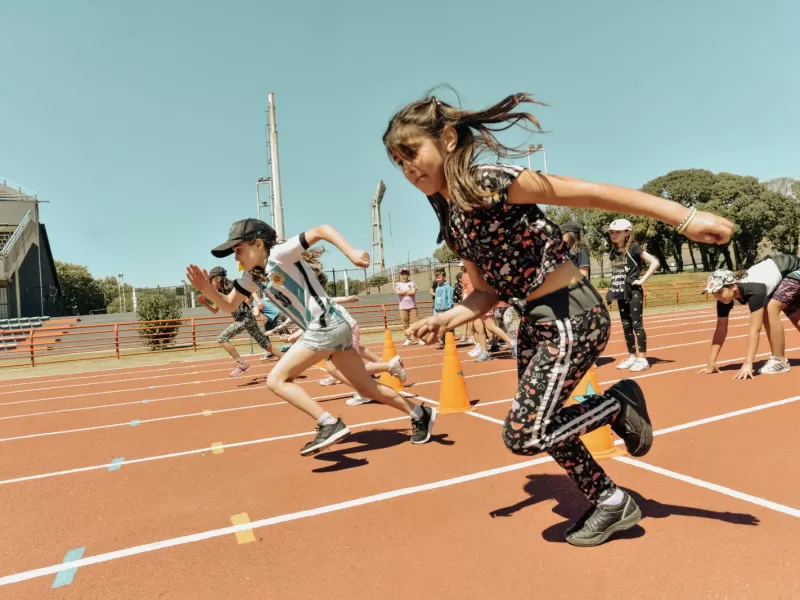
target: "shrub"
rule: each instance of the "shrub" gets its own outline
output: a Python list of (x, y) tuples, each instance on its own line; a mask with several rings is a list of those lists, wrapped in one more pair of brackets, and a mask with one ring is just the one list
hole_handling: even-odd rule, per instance
[(158, 295), (148, 295), (141, 299), (138, 308), (138, 319), (141, 324), (138, 333), (144, 344), (152, 350), (160, 350), (174, 345), (180, 326), (180, 322), (151, 323), (145, 324), (143, 322), (160, 321), (176, 321), (182, 317), (182, 311), (179, 303), (175, 298)]

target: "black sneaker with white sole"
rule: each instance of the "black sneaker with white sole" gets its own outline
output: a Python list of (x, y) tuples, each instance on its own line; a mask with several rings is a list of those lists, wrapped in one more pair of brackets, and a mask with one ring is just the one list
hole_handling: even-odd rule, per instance
[(413, 444), (422, 444), (428, 442), (431, 438), (433, 426), (436, 419), (437, 413), (435, 408), (429, 407), (422, 405), (423, 417), (417, 421), (412, 418), (412, 433), (411, 440)]
[(606, 541), (615, 533), (627, 530), (636, 525), (642, 519), (641, 510), (628, 493), (624, 491), (624, 498), (620, 504), (611, 506), (600, 504), (594, 506), (587, 511), (578, 522), (568, 529), (565, 536), (567, 542), (575, 546), (587, 547), (600, 545)]
[(302, 448), (300, 453), (303, 457), (315, 454), (319, 452), (326, 447), (344, 440), (351, 432), (339, 417), (335, 424), (321, 426), (316, 429), (317, 437)]
[(621, 411), (611, 426), (612, 430), (624, 441), (630, 456), (641, 457), (648, 453), (652, 446), (653, 438), (653, 431), (650, 419), (647, 411), (645, 398), (640, 386), (634, 380), (624, 379), (611, 386), (606, 392), (620, 401), (621, 405)]

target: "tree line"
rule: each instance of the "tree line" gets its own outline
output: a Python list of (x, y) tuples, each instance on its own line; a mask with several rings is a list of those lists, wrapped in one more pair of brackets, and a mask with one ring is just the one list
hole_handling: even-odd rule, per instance
[(632, 221), (635, 238), (650, 253), (659, 259), (663, 271), (672, 273), (685, 271), (683, 247), (688, 247), (693, 269), (707, 271), (724, 267), (733, 270), (750, 268), (767, 251), (797, 254), (800, 233), (800, 181), (784, 177), (763, 183), (754, 177), (696, 169), (672, 171), (643, 185), (641, 191), (676, 201), (688, 207), (695, 206), (700, 210), (711, 212), (727, 218), (737, 226), (728, 245), (720, 246), (697, 243), (675, 232), (673, 228), (647, 217), (622, 215), (609, 211), (550, 206), (545, 211), (548, 217), (557, 223), (578, 222), (584, 229), (583, 240), (593, 258), (600, 263), (611, 247), (606, 228), (615, 218), (624, 217)]

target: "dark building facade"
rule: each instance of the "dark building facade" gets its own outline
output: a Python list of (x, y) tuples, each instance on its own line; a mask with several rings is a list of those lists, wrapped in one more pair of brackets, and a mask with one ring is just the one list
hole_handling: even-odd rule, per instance
[(59, 305), (60, 287), (45, 225), (36, 222), (36, 198), (23, 190), (0, 181), (0, 319), (7, 319), (44, 316), (59, 316)]

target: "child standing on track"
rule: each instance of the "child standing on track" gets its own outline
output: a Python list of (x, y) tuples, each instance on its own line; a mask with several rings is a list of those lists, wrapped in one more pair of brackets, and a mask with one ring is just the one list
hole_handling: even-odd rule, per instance
[[(629, 369), (633, 372), (639, 372), (651, 368), (646, 357), (647, 347), (647, 338), (643, 323), (644, 297), (643, 285), (661, 264), (656, 258), (643, 250), (634, 240), (631, 222), (626, 219), (617, 219), (610, 224), (609, 233), (613, 246), (610, 255), (612, 266), (612, 279), (607, 294), (607, 302), (617, 301), (629, 356), (616, 367), (621, 370)], [(650, 264), (647, 272), (641, 277), (643, 260)]]
[(572, 262), (557, 225), (547, 219), (538, 204), (564, 205), (646, 215), (667, 223), (694, 240), (709, 243), (725, 243), (730, 239), (734, 224), (715, 215), (685, 208), (678, 203), (612, 185), (589, 183), (564, 177), (538, 174), (516, 165), (475, 165), (476, 158), (486, 149), (499, 156), (518, 156), (526, 153), (503, 145), (493, 134), (517, 124), (539, 126), (532, 114), (513, 110), (522, 103), (535, 101), (527, 94), (515, 94), (484, 110), (473, 112), (456, 108), (430, 96), (406, 106), (392, 118), (382, 139), (391, 160), (401, 167), (406, 178), (426, 195), (440, 222), (439, 244), (443, 240), (463, 259), (474, 290), (465, 301), (448, 312), (421, 320), (411, 329), (429, 343), (441, 333), (482, 316), (500, 299), (514, 305), (521, 317), (518, 333), (518, 390), (503, 428), (504, 443), (515, 454), (530, 455), (546, 452), (566, 471), (593, 506), (565, 532), (568, 543), (592, 547), (607, 540), (613, 533), (634, 527), (642, 513), (629, 494), (614, 484), (579, 439), (581, 435), (607, 424), (623, 439), (630, 454), (643, 457), (652, 445), (652, 430), (643, 393), (635, 382), (623, 379), (603, 393), (589, 396), (580, 404), (563, 406), (605, 347), (609, 338), (610, 316), (600, 296)]
[[(451, 309), (454, 305), (454, 295), (453, 290), (446, 278), (446, 273), (444, 269), (440, 268), (435, 271), (436, 283), (433, 312), (434, 316)], [(444, 334), (440, 339), (437, 348), (444, 349)]]
[[(408, 330), (409, 326), (417, 321), (418, 317), (418, 311), (416, 303), (416, 284), (409, 280), (410, 274), (407, 269), (400, 270), (400, 281), (396, 283), (396, 292), (398, 296), (400, 316), (404, 326), (404, 330)], [(407, 335), (403, 346), (408, 346), (413, 343), (413, 339)], [(424, 344), (420, 339), (418, 344)]]
[(330, 359), (357, 392), (366, 397), (377, 400), (409, 415), (412, 423), (411, 443), (420, 444), (429, 442), (436, 415), (436, 409), (412, 403), (387, 386), (378, 385), (367, 372), (363, 362), (353, 348), (352, 330), (336, 304), (326, 294), (315, 273), (302, 256), (313, 244), (325, 240), (336, 246), (357, 266), (365, 268), (369, 265), (369, 255), (352, 247), (339, 232), (327, 225), (319, 226), (278, 244), (275, 231), (262, 220), (245, 219), (232, 224), (227, 241), (212, 250), (213, 255), (220, 258), (233, 254), (246, 271), (245, 276), (234, 281), (234, 288), (226, 297), (219, 294), (210, 283), (205, 273), (193, 264), (187, 268), (187, 277), (195, 287), (223, 309), (231, 310), (260, 288), (303, 332), (297, 343), (290, 347), (266, 379), (268, 388), (286, 401), (315, 419), (317, 426), (317, 436), (302, 448), (301, 455), (308, 456), (344, 439), (351, 433), (344, 422), (323, 409), (302, 387), (292, 381), (300, 374), (322, 360)]
[(789, 361), (785, 358), (785, 338), (779, 312), (784, 311), (794, 325), (800, 330), (800, 257), (784, 254), (777, 254), (763, 260), (746, 271), (735, 274), (729, 270), (717, 270), (709, 276), (707, 285), (703, 292), (713, 294), (717, 301), (717, 323), (713, 337), (708, 366), (701, 370), (700, 375), (720, 372), (715, 363), (727, 336), (729, 315), (733, 307), (733, 301), (748, 305), (750, 313), (748, 342), (744, 363), (734, 379), (754, 378), (753, 365), (759, 344), (762, 322), (766, 326), (773, 356), (758, 372), (764, 374), (778, 374), (790, 371)]
[(572, 222), (559, 225), (563, 235), (562, 239), (568, 248), (570, 252), (572, 259), (575, 264), (587, 279), (591, 280), (591, 265), (590, 254), (586, 245), (581, 238), (582, 227), (577, 223)]
[[(261, 360), (266, 360), (275, 356), (269, 337), (260, 328), (256, 320), (255, 309), (248, 304), (247, 299), (245, 299), (231, 312), (234, 322), (221, 333), (218, 338), (218, 344), (235, 360), (235, 366), (230, 376), (235, 377), (249, 369), (250, 365), (244, 360), (230, 341), (234, 337), (245, 330), (265, 352)], [(224, 268), (217, 266), (210, 271), (209, 278), (213, 289), (223, 294), (229, 294), (233, 288), (233, 284), (227, 277), (227, 273)], [(214, 314), (219, 312), (218, 306), (209, 305), (204, 296), (200, 295), (197, 300)], [(258, 299), (253, 295), (254, 303)]]

